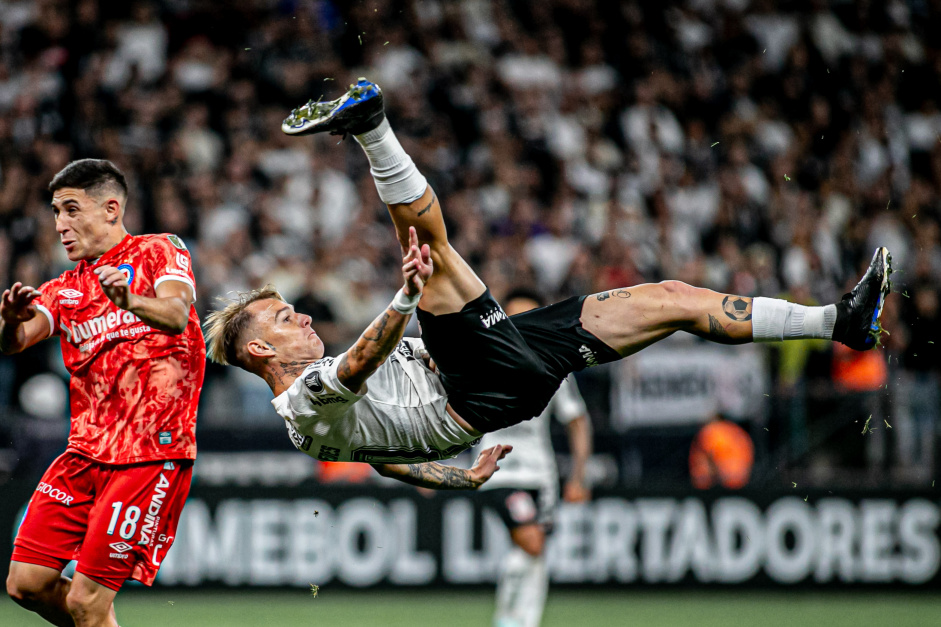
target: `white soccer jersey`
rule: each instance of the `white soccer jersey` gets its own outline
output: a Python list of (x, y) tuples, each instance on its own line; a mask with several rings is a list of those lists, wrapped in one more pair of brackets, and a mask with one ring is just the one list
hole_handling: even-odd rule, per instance
[(483, 449), (499, 444), (513, 445), (513, 451), (500, 462), (500, 470), (481, 486), (481, 490), (501, 488), (546, 489), (555, 496), (558, 483), (558, 472), (550, 437), (549, 420), (550, 413), (562, 424), (567, 424), (579, 416), (587, 415), (587, 408), (571, 375), (564, 380), (544, 411), (537, 417), (505, 429), (485, 434), (482, 438), (478, 448)]
[(356, 394), (347, 389), (337, 378), (338, 359), (326, 357), (308, 366), (287, 390), (271, 401), (275, 408), (284, 419), (292, 441), (298, 449), (319, 460), (376, 463), (411, 463), (451, 458), (476, 443), (477, 438), (463, 429), (446, 413), (447, 395), (438, 378), (418, 355), (424, 346), (420, 339), (404, 338), (387, 360), (367, 381), (365, 395)]

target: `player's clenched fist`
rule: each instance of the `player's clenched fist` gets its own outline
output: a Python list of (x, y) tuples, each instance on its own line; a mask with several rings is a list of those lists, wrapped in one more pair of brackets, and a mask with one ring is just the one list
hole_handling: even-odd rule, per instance
[(126, 310), (130, 310), (130, 302), (132, 295), (130, 291), (126, 276), (122, 270), (108, 265), (104, 265), (94, 270), (94, 274), (98, 275), (99, 282), (105, 295), (116, 305), (120, 308)]
[(6, 323), (19, 323), (24, 322), (32, 318), (36, 309), (32, 301), (42, 294), (34, 288), (16, 281), (11, 288), (4, 291), (0, 300), (0, 317)]

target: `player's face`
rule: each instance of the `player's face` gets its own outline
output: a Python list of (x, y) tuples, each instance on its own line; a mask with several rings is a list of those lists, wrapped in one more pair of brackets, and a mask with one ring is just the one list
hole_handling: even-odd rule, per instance
[(120, 220), (120, 203), (114, 196), (104, 195), (100, 198), (88, 195), (83, 189), (63, 188), (54, 192), (52, 202), (56, 223), (56, 229), (71, 261), (97, 258), (114, 245), (113, 238), (114, 229)]
[(322, 358), (324, 354), (323, 342), (311, 325), (311, 316), (297, 313), (292, 305), (276, 299), (267, 299), (252, 303), (249, 307), (254, 315), (255, 325), (259, 338), (274, 348), (280, 361), (297, 361), (316, 360)]

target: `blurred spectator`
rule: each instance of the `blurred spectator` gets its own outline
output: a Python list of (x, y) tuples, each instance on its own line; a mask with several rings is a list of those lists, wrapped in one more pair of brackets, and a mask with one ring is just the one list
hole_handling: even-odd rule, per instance
[(749, 481), (754, 461), (754, 446), (750, 437), (746, 431), (733, 422), (717, 418), (702, 427), (694, 439), (689, 453), (689, 469), (693, 487), (703, 490), (715, 487), (730, 489), (740, 489), (746, 486)]

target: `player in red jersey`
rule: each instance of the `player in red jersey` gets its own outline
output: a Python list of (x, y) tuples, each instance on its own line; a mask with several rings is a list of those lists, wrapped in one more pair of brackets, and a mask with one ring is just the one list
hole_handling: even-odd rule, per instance
[[(77, 266), (36, 289), (16, 283), (0, 298), (0, 349), (5, 354), (17, 352), (53, 335), (59, 336), (63, 357), (70, 374), (71, 427), (67, 451), (53, 462), (34, 493), (16, 539), (6, 591), (19, 604), (58, 626), (117, 626), (112, 599), (128, 577), (150, 585), (173, 539), (179, 516), (188, 492), (195, 453), (195, 419), (205, 366), (205, 346), (194, 307), (195, 287), (190, 256), (183, 242), (173, 234), (129, 236), (122, 223), (128, 188), (123, 173), (109, 161), (86, 159), (70, 163), (49, 183), (57, 229), (68, 256)], [(74, 580), (62, 576), (61, 571), (72, 558), (78, 560)]]

